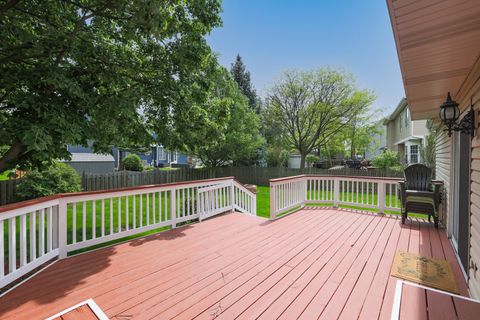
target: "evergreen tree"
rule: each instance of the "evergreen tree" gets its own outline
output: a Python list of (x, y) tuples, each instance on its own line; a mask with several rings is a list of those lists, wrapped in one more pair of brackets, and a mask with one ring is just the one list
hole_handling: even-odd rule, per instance
[(234, 80), (235, 80), (239, 87), (241, 91), (248, 99), (250, 108), (257, 113), (259, 113), (259, 109), (257, 106), (257, 97), (256, 92), (251, 83), (250, 72), (246, 70), (246, 67), (242, 60), (241, 56), (238, 53), (235, 63), (232, 64), (230, 71)]

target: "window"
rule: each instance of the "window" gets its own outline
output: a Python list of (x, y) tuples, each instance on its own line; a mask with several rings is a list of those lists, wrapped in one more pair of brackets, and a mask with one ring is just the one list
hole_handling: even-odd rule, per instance
[(173, 160), (170, 162), (175, 163), (177, 162), (177, 152), (172, 152), (171, 159)]
[(162, 146), (158, 146), (157, 149), (157, 159), (160, 160), (166, 160), (165, 153), (165, 151), (163, 147)]
[(405, 127), (407, 128), (409, 127), (410, 119), (410, 115), (408, 107), (406, 110), (405, 108)]
[(418, 154), (419, 148), (418, 150), (418, 145), (411, 145), (410, 148), (410, 162), (413, 163), (417, 163), (418, 161)]
[(404, 112), (400, 113), (400, 122), (399, 120), (400, 124), (399, 122), (400, 128), (400, 132), (404, 131), (403, 130), (404, 114), (402, 113)]

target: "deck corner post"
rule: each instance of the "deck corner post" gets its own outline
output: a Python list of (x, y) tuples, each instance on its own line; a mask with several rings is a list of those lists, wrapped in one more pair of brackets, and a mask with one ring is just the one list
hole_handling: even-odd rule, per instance
[(377, 196), (378, 200), (378, 204), (379, 213), (384, 213), (386, 206), (386, 195), (385, 184), (382, 180), (381, 182), (378, 182)]
[(67, 204), (64, 199), (60, 198), (58, 206), (58, 249), (59, 259), (63, 259), (67, 257)]
[(305, 177), (303, 179), (303, 185), (302, 183), (303, 191), (302, 189), (303, 196), (302, 203), (301, 207), (303, 208), (306, 205), (308, 197), (308, 179), (309, 178)]
[(333, 200), (333, 204), (334, 208), (338, 208), (339, 206), (340, 188), (340, 181), (339, 179), (335, 177), (334, 179), (333, 194), (334, 198)]
[(272, 182), (270, 182), (270, 219), (272, 220), (276, 218), (276, 190), (275, 185), (272, 184)]
[(172, 189), (170, 192), (170, 207), (171, 223), (171, 227), (172, 229), (176, 228), (176, 189)]

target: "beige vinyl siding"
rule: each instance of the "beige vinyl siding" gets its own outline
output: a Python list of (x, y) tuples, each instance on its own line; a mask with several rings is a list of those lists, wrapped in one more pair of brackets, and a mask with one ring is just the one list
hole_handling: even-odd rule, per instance
[[(471, 165), (471, 195), (470, 230), (470, 261), (480, 269), (480, 129), (477, 129), (476, 136), (472, 141), (472, 145), (471, 156), (472, 160)], [(480, 270), (475, 271), (475, 270), (469, 267), (468, 273), (469, 275), (469, 287), (472, 297), (480, 299)], [(478, 80), (472, 89), (473, 103), (475, 106), (476, 126), (478, 127), (478, 110), (480, 106), (480, 80)]]
[(443, 198), (441, 209), (439, 215), (440, 223), (446, 226), (448, 222), (447, 215), (449, 207), (450, 178), (451, 164), (451, 140), (446, 133), (442, 131), (437, 137), (436, 146), (436, 159), (435, 178), (444, 182), (443, 195), (442, 200)]

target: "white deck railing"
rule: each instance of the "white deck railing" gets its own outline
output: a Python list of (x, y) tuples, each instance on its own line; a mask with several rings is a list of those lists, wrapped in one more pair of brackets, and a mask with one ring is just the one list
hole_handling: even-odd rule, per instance
[(369, 209), (376, 209), (380, 212), (391, 211), (400, 212), (400, 192), (398, 182), (402, 180), (398, 178), (354, 177), (327, 176), (313, 175), (301, 175), (290, 177), (270, 180), (270, 218), (274, 219), (279, 216), (294, 209), (303, 207), (307, 204), (331, 204), (336, 207), (343, 205)]
[(0, 289), (50, 260), (57, 257), (65, 258), (69, 252), (155, 229), (169, 226), (175, 228), (178, 223), (194, 220), (200, 220), (229, 211), (238, 211), (256, 216), (256, 196), (232, 177), (161, 185), (145, 186), (114, 190), (65, 194), (37, 199), (0, 207)]

